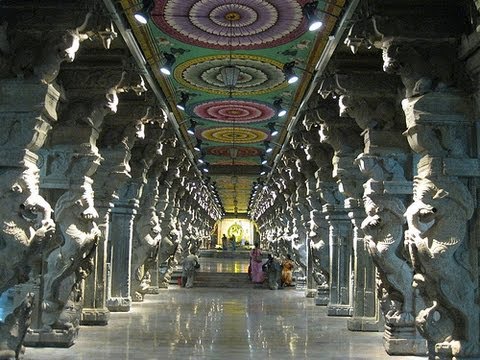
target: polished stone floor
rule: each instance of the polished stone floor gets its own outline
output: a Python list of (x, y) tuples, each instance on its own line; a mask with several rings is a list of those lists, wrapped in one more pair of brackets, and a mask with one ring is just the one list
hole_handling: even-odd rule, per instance
[[(134, 304), (132, 311), (128, 313), (113, 313), (109, 325), (102, 327), (82, 327), (76, 344), (68, 349), (44, 348), (27, 348), (24, 359), (37, 360), (62, 360), (125, 359), (131, 360), (170, 359), (301, 359), (343, 360), (347, 359), (376, 360), (397, 359), (402, 360), (426, 358), (407, 356), (389, 357), (383, 350), (381, 333), (371, 333), (351, 332), (346, 329), (346, 318), (326, 317), (326, 309), (314, 305), (313, 299), (307, 299), (302, 292), (293, 288), (275, 291), (258, 288), (250, 289), (198, 288), (187, 289), (175, 287), (161, 292), (157, 295), (147, 295), (146, 302)], [(213, 261), (201, 259), (203, 269), (230, 271), (243, 268), (246, 262)]]

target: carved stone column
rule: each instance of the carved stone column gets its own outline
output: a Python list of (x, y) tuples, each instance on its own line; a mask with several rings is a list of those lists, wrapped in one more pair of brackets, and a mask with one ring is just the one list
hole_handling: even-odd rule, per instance
[[(52, 208), (38, 193), (38, 184), (37, 151), (41, 148), (52, 125), (58, 119), (57, 105), (62, 93), (55, 81), (62, 63), (74, 61), (80, 42), (90, 37), (83, 33), (92, 14), (88, 14), (83, 24), (74, 23), (85, 16), (84, 10), (68, 12), (53, 30), (50, 20), (58, 15), (49, 6), (43, 7), (40, 3), (35, 9), (26, 7), (20, 12), (16, 6), (2, 7), (2, 17), (10, 20), (1, 25), (0, 66), (0, 110), (5, 139), (2, 140), (2, 181), (6, 187), (11, 186), (12, 195), (8, 190), (2, 191), (7, 205), (2, 221), (11, 227), (3, 237), (4, 246), (0, 256), (0, 267), (4, 269), (0, 275), (0, 294), (8, 287), (28, 280), (29, 267), (33, 269), (31, 282), (18, 287), (14, 301), (21, 305), (5, 321), (12, 326), (18, 321), (16, 331), (9, 332), (4, 330), (1, 323), (0, 352), (8, 358), (18, 357), (28, 324), (33, 302), (37, 310), (40, 306), (38, 275), (41, 273), (41, 252), (52, 250), (52, 233), (55, 227), (51, 218)], [(12, 208), (21, 204), (21, 209), (16, 209), (17, 217), (23, 217), (32, 221), (19, 221), (9, 213), (10, 204)], [(34, 323), (39, 324), (38, 311), (33, 317)], [(9, 240), (13, 233), (19, 244)], [(11, 338), (7, 340), (2, 337), (8, 333)], [(3, 348), (7, 343), (14, 348)], [(11, 276), (10, 271), (14, 271), (15, 277)], [(17, 171), (17, 179), (12, 175)], [(16, 335), (19, 341), (15, 344)]]
[(332, 165), (331, 160), (333, 156), (333, 152), (331, 147), (325, 144), (320, 144), (319, 129), (319, 124), (315, 121), (310, 121), (310, 115), (304, 117), (303, 124), (307, 131), (302, 134), (303, 142), (303, 146), (306, 156), (306, 160), (314, 162), (318, 170), (315, 171), (313, 179), (307, 180), (308, 197), (307, 198), (311, 209), (310, 214), (310, 226), (309, 230), (310, 246), (312, 257), (312, 274), (314, 279), (317, 284), (317, 295), (315, 299), (316, 305), (327, 305), (330, 297), (329, 293), (330, 271), (329, 225), (322, 210), (321, 187), (324, 182), (332, 182)]
[(143, 301), (144, 297), (151, 285), (151, 277), (150, 270), (155, 267), (161, 238), (160, 222), (157, 213), (156, 207), (158, 202), (159, 184), (161, 180), (159, 177), (165, 170), (165, 160), (164, 156), (159, 156), (152, 165), (147, 176), (147, 182), (144, 189), (140, 203), (139, 212), (135, 220), (132, 257), (132, 284), (131, 289), (133, 301)]
[[(36, 163), (38, 159), (37, 151), (43, 144), (52, 124), (57, 120), (57, 106), (60, 93), (52, 86), (29, 81), (6, 80), (2, 79), (0, 83), (0, 114), (3, 137), (0, 148), (0, 171), (2, 206), (0, 217), (4, 226), (1, 232), (2, 249), (0, 253), (0, 295), (15, 285), (25, 283), (31, 275), (30, 283), (16, 287), (13, 312), (0, 323), (0, 353), (11, 359), (18, 357), (28, 328), (32, 319), (32, 308), (40, 304), (38, 277), (40, 271), (41, 253), (52, 246), (55, 227), (52, 217), (52, 207), (39, 193), (39, 171)], [(20, 102), (19, 94), (24, 94)], [(33, 267), (35, 273), (29, 274)]]
[(147, 124), (145, 131), (146, 135), (144, 140), (136, 142), (132, 150), (131, 167), (131, 173), (132, 177), (119, 191), (119, 198), (116, 202), (112, 210), (110, 229), (110, 236), (109, 240), (111, 249), (111, 280), (110, 293), (107, 302), (107, 306), (110, 311), (117, 312), (124, 312), (130, 310), (131, 302), (131, 280), (132, 246), (134, 219), (137, 213), (140, 199), (146, 182), (146, 175), (151, 165), (157, 154), (161, 153), (161, 142), (166, 132), (163, 128), (165, 121), (160, 124)]
[[(352, 200), (346, 201), (341, 207), (342, 211), (348, 211), (345, 207), (355, 202), (359, 192), (361, 191), (357, 191), (359, 179), (355, 173), (359, 171), (353, 163), (356, 156), (360, 151), (360, 138), (358, 134), (358, 130), (349, 122), (339, 117), (338, 112), (338, 105), (331, 99), (323, 100), (319, 97), (314, 105), (314, 112), (317, 118), (316, 122), (320, 125), (319, 133), (321, 142), (330, 145), (334, 151), (332, 162), (333, 169), (332, 173), (332, 177), (338, 184), (340, 192)], [(343, 269), (339, 269), (341, 275), (338, 279), (341, 279), (340, 286), (344, 292), (346, 291), (346, 285), (344, 284), (346, 271), (353, 271), (350, 255), (356, 241), (353, 236), (359, 232), (353, 232), (351, 228), (347, 228), (343, 221), (344, 217), (339, 213), (340, 207), (332, 209), (331, 206), (326, 208), (329, 212), (328, 218), (331, 228), (330, 234), (331, 262), (336, 257), (331, 251), (334, 251), (341, 257), (331, 264), (332, 270), (339, 264), (346, 267)], [(348, 292), (348, 304), (355, 305), (352, 292)], [(331, 273), (332, 284), (337, 278), (336, 274)], [(347, 293), (343, 293), (342, 303), (346, 301), (345, 297)], [(321, 86), (319, 93), (324, 97)], [(348, 281), (355, 281), (355, 278), (350, 279), (350, 275)], [(337, 290), (332, 286), (331, 291)], [(338, 229), (332, 228), (339, 225)], [(343, 141), (348, 138), (348, 142)], [(344, 214), (348, 219), (348, 214)], [(350, 285), (347, 290), (351, 290)], [(344, 315), (352, 315), (350, 314), (344, 313)]]
[(344, 209), (340, 207), (335, 208), (327, 204), (323, 210), (330, 225), (329, 232), (330, 256), (330, 298), (327, 307), (327, 314), (330, 316), (350, 316), (353, 314), (352, 301), (353, 303), (351, 278), (353, 271), (351, 258), (352, 254), (351, 240), (353, 235), (352, 232), (352, 225), (349, 217)]
[[(58, 124), (54, 129), (48, 143), (48, 150), (43, 151), (42, 178), (42, 187), (47, 189), (66, 190), (57, 200), (55, 208), (56, 220), (60, 231), (58, 241), (61, 245), (52, 251), (46, 258), (46, 272), (43, 278), (43, 301), (41, 309), (41, 326), (30, 332), (26, 339), (26, 344), (49, 346), (71, 346), (78, 333), (81, 309), (81, 281), (91, 272), (96, 246), (100, 232), (94, 220), (99, 217), (93, 203), (94, 199), (91, 176), (95, 173), (101, 159), (96, 143), (100, 133), (105, 115), (116, 112), (118, 103), (117, 93), (126, 91), (125, 87), (118, 84), (103, 90), (103, 96), (92, 90), (93, 98), (74, 98), (69, 104)], [(58, 191), (49, 190), (53, 199)], [(117, 80), (121, 80), (119, 71)], [(110, 82), (116, 80), (110, 78)]]
[(476, 269), (473, 265), (471, 254), (475, 253), (474, 242), (469, 239), (467, 228), (474, 210), (473, 196), (465, 183), (466, 178), (480, 175), (477, 167), (479, 160), (468, 156), (469, 135), (472, 129), (464, 98), (460, 92), (452, 91), (430, 92), (418, 97), (405, 99), (402, 103), (408, 128), (406, 134), (411, 148), (421, 156), (418, 166), (418, 174), (414, 182), (414, 201), (408, 208), (406, 214), (408, 229), (405, 235), (414, 270), (414, 285), (420, 292), (427, 306), (416, 316), (416, 325), (423, 336), (427, 339), (430, 353), (441, 359), (465, 359), (476, 358), (480, 355), (479, 334), (479, 308), (476, 291), (477, 286)]
[(110, 213), (114, 199), (118, 199), (117, 192), (118, 188), (130, 178), (130, 167), (129, 162), (131, 155), (130, 151), (137, 139), (145, 138), (144, 129), (147, 122), (159, 121), (157, 111), (151, 107), (145, 105), (145, 103), (129, 101), (120, 107), (117, 115), (106, 119), (106, 126), (99, 139), (100, 151), (104, 159), (94, 176), (95, 203), (99, 216), (98, 225), (101, 232), (95, 255), (94, 267), (90, 276), (85, 280), (84, 291), (84, 298), (81, 321), (82, 325), (106, 325), (109, 318), (109, 309), (105, 306), (108, 292), (107, 265), (107, 258), (109, 231)]
[[(382, 49), (384, 71), (399, 75), (405, 88), (402, 104), (408, 127), (406, 134), (410, 145), (420, 159), (413, 189), (414, 203), (409, 206), (406, 214), (409, 229), (405, 235), (405, 247), (409, 253), (414, 273), (413, 278), (415, 286), (422, 295), (425, 305), (417, 304), (416, 310), (411, 310), (408, 288), (398, 308), (402, 309), (393, 318), (393, 323), (409, 317), (404, 312), (413, 311), (416, 315), (417, 328), (428, 341), (429, 359), (461, 359), (478, 357), (478, 304), (470, 306), (465, 303), (473, 304), (471, 291), (450, 286), (478, 287), (478, 280), (469, 281), (467, 273), (471, 273), (472, 265), (467, 254), (470, 250), (468, 238), (462, 234), (471, 215), (471, 196), (459, 177), (477, 176), (478, 159), (468, 159), (466, 146), (469, 142), (464, 131), (468, 126), (468, 117), (461, 93), (453, 89), (454, 84), (464, 83), (464, 79), (457, 78), (455, 71), (456, 41), (465, 29), (463, 13), (457, 11), (457, 4), (444, 2), (433, 11), (429, 11), (429, 5), (417, 8), (414, 13), (395, 16), (385, 9), (370, 17), (359, 19), (352, 27), (345, 42), (355, 52), (361, 44)], [(397, 280), (410, 277), (408, 271), (394, 272), (383, 264), (390, 278), (394, 276)], [(395, 234), (395, 221), (390, 228), (381, 226), (369, 216), (372, 228), (382, 229)], [(386, 209), (378, 208), (379, 216), (389, 215), (395, 207), (390, 206)], [(412, 339), (413, 332), (399, 333), (399, 338)], [(375, 194), (375, 200), (370, 199), (371, 203), (388, 201)], [(417, 19), (421, 18), (428, 26), (419, 28)], [(454, 300), (450, 294), (461, 294), (462, 301)], [(466, 269), (462, 276), (456, 268)], [(441, 213), (446, 214), (446, 207), (450, 215), (443, 217)], [(466, 260), (458, 263), (458, 257)], [(402, 286), (395, 285), (393, 291)]]

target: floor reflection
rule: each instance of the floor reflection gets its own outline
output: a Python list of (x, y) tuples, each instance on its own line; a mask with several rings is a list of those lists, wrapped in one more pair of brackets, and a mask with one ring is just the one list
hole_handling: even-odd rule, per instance
[[(162, 292), (158, 295), (148, 295), (144, 303), (135, 303), (130, 313), (112, 313), (109, 325), (104, 327), (82, 327), (77, 344), (68, 349), (42, 348), (27, 348), (24, 359), (37, 360), (65, 359), (72, 360), (115, 359), (225, 359), (229, 360), (244, 359), (329, 359), (383, 360), (391, 358), (383, 351), (382, 333), (349, 332), (346, 328), (346, 318), (326, 317), (326, 307), (315, 307), (313, 299), (305, 298), (304, 293), (291, 288), (275, 291), (259, 288), (196, 288), (188, 289), (176, 287)], [(230, 272), (247, 272), (249, 259), (231, 259), (227, 260), (200, 258), (201, 271)], [(419, 357), (401, 356), (401, 360), (423, 359)]]
[[(69, 349), (28, 348), (24, 359), (79, 359), (229, 359), (353, 359), (384, 360), (389, 358), (383, 350), (381, 333), (371, 333), (349, 332), (346, 328), (346, 319), (327, 317), (324, 308), (315, 306), (312, 299), (306, 299), (302, 292), (291, 289), (275, 291), (259, 289), (220, 289), (196, 288), (190, 289), (179, 288), (165, 291), (158, 295), (149, 295), (144, 303), (135, 304), (131, 313), (113, 314), (107, 327), (82, 327), (77, 344)], [(402, 356), (402, 360), (419, 358)]]

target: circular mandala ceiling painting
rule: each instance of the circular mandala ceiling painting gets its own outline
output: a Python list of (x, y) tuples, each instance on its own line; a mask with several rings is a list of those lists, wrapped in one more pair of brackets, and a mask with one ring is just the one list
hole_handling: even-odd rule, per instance
[[(232, 165), (232, 161), (216, 161), (218, 162), (212, 161), (214, 162), (210, 162), (210, 164), (215, 165), (229, 166)], [(240, 160), (242, 161), (235, 160), (235, 165), (257, 165), (257, 163), (250, 161)]]
[(249, 128), (215, 127), (217, 128), (210, 128), (202, 131), (201, 135), (204, 140), (217, 142), (224, 143), (235, 143), (240, 144), (253, 143), (263, 141), (267, 139), (268, 135), (266, 132), (257, 129)]
[[(231, 59), (229, 55), (218, 55), (192, 59), (177, 66), (174, 75), (176, 80), (184, 86), (197, 90), (220, 95), (229, 95), (230, 91), (236, 96), (247, 95), (255, 95), (277, 90), (288, 86), (285, 80), (282, 68), (283, 64), (279, 62), (259, 56), (245, 55), (233, 55)], [(230, 90), (225, 86), (221, 72), (221, 70), (227, 66), (234, 66), (240, 70), (238, 78), (234, 88)]]
[(242, 146), (236, 147), (232, 150), (232, 147), (222, 146), (217, 146), (215, 147), (211, 147), (207, 148), (207, 154), (215, 156), (225, 156), (229, 157), (232, 156), (232, 151), (236, 152), (236, 157), (253, 157), (262, 155), (260, 149), (253, 147), (246, 147)]
[(214, 121), (226, 123), (251, 123), (265, 121), (271, 118), (275, 115), (274, 109), (268, 105), (257, 102), (253, 102), (240, 100), (222, 100), (218, 101), (211, 101), (192, 106), (196, 116)]
[(278, 46), (289, 42), (301, 36), (306, 30), (302, 7), (308, 0), (277, 0), (273, 1), (261, 0), (237, 0), (233, 1), (217, 0), (170, 0), (158, 2), (152, 13), (152, 18), (158, 27), (174, 38), (183, 42), (197, 46), (215, 49), (253, 49)]

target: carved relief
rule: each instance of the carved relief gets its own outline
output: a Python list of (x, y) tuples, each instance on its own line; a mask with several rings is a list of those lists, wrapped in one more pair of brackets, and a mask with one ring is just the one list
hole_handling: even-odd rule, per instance
[[(403, 227), (405, 220), (403, 216), (406, 209), (401, 201), (392, 195), (384, 194), (382, 185), (370, 179), (365, 185), (364, 204), (367, 215), (361, 226), (365, 235), (364, 239), (367, 249), (379, 271), (381, 286), (379, 290), (379, 296), (382, 300), (382, 306), (387, 323), (398, 325), (414, 324), (414, 295), (412, 286), (413, 276), (413, 271), (405, 259), (400, 256), (403, 237)], [(382, 296), (384, 291), (386, 295)]]
[(32, 166), (22, 170), (3, 170), (2, 175), (3, 189), (1, 193), (4, 204), (1, 209), (3, 222), (3, 228), (0, 240), (0, 275), (0, 294), (15, 284), (27, 281), (29, 273), (36, 256), (43, 250), (51, 246), (51, 238), (56, 226), (51, 218), (52, 209), (45, 199), (39, 195), (38, 182), (38, 169)]
[(415, 177), (414, 201), (408, 208), (405, 214), (408, 224), (405, 240), (415, 272), (414, 283), (426, 301), (428, 307), (419, 314), (416, 319), (417, 325), (423, 336), (437, 344), (435, 348), (449, 347), (452, 356), (468, 356), (478, 354), (479, 350), (478, 307), (478, 291), (467, 253), (466, 235), (467, 231), (467, 221), (472, 217), (474, 206), (472, 196), (466, 187), (457, 179), (431, 180), (427, 178)]
[(98, 214), (94, 207), (93, 191), (90, 182), (86, 181), (82, 186), (73, 186), (59, 198), (55, 206), (56, 222), (58, 224), (63, 245), (50, 253), (47, 260), (47, 272), (44, 276), (45, 286), (42, 320), (45, 326), (53, 328), (71, 330), (71, 321), (63, 319), (62, 312), (68, 310), (69, 297), (72, 291), (80, 282), (90, 267), (91, 257), (94, 253), (95, 247), (101, 233), (94, 220), (98, 218)]
[(25, 351), (25, 347), (22, 345), (31, 321), (31, 316), (34, 298), (33, 294), (29, 293), (20, 305), (14, 309), (14, 310), (11, 314), (7, 315), (4, 322), (0, 322), (0, 359), (19, 359), (21, 355)]
[(92, 13), (88, 13), (85, 18), (84, 23), (75, 29), (66, 31), (62, 33), (48, 33), (45, 38), (40, 40), (32, 38), (31, 34), (24, 33), (17, 33), (11, 41), (12, 56), (14, 58), (11, 71), (19, 78), (37, 77), (42, 83), (50, 83), (54, 81), (58, 74), (60, 69), (60, 65), (64, 62), (73, 62), (76, 54), (80, 47), (80, 43), (89, 38), (84, 32)]

